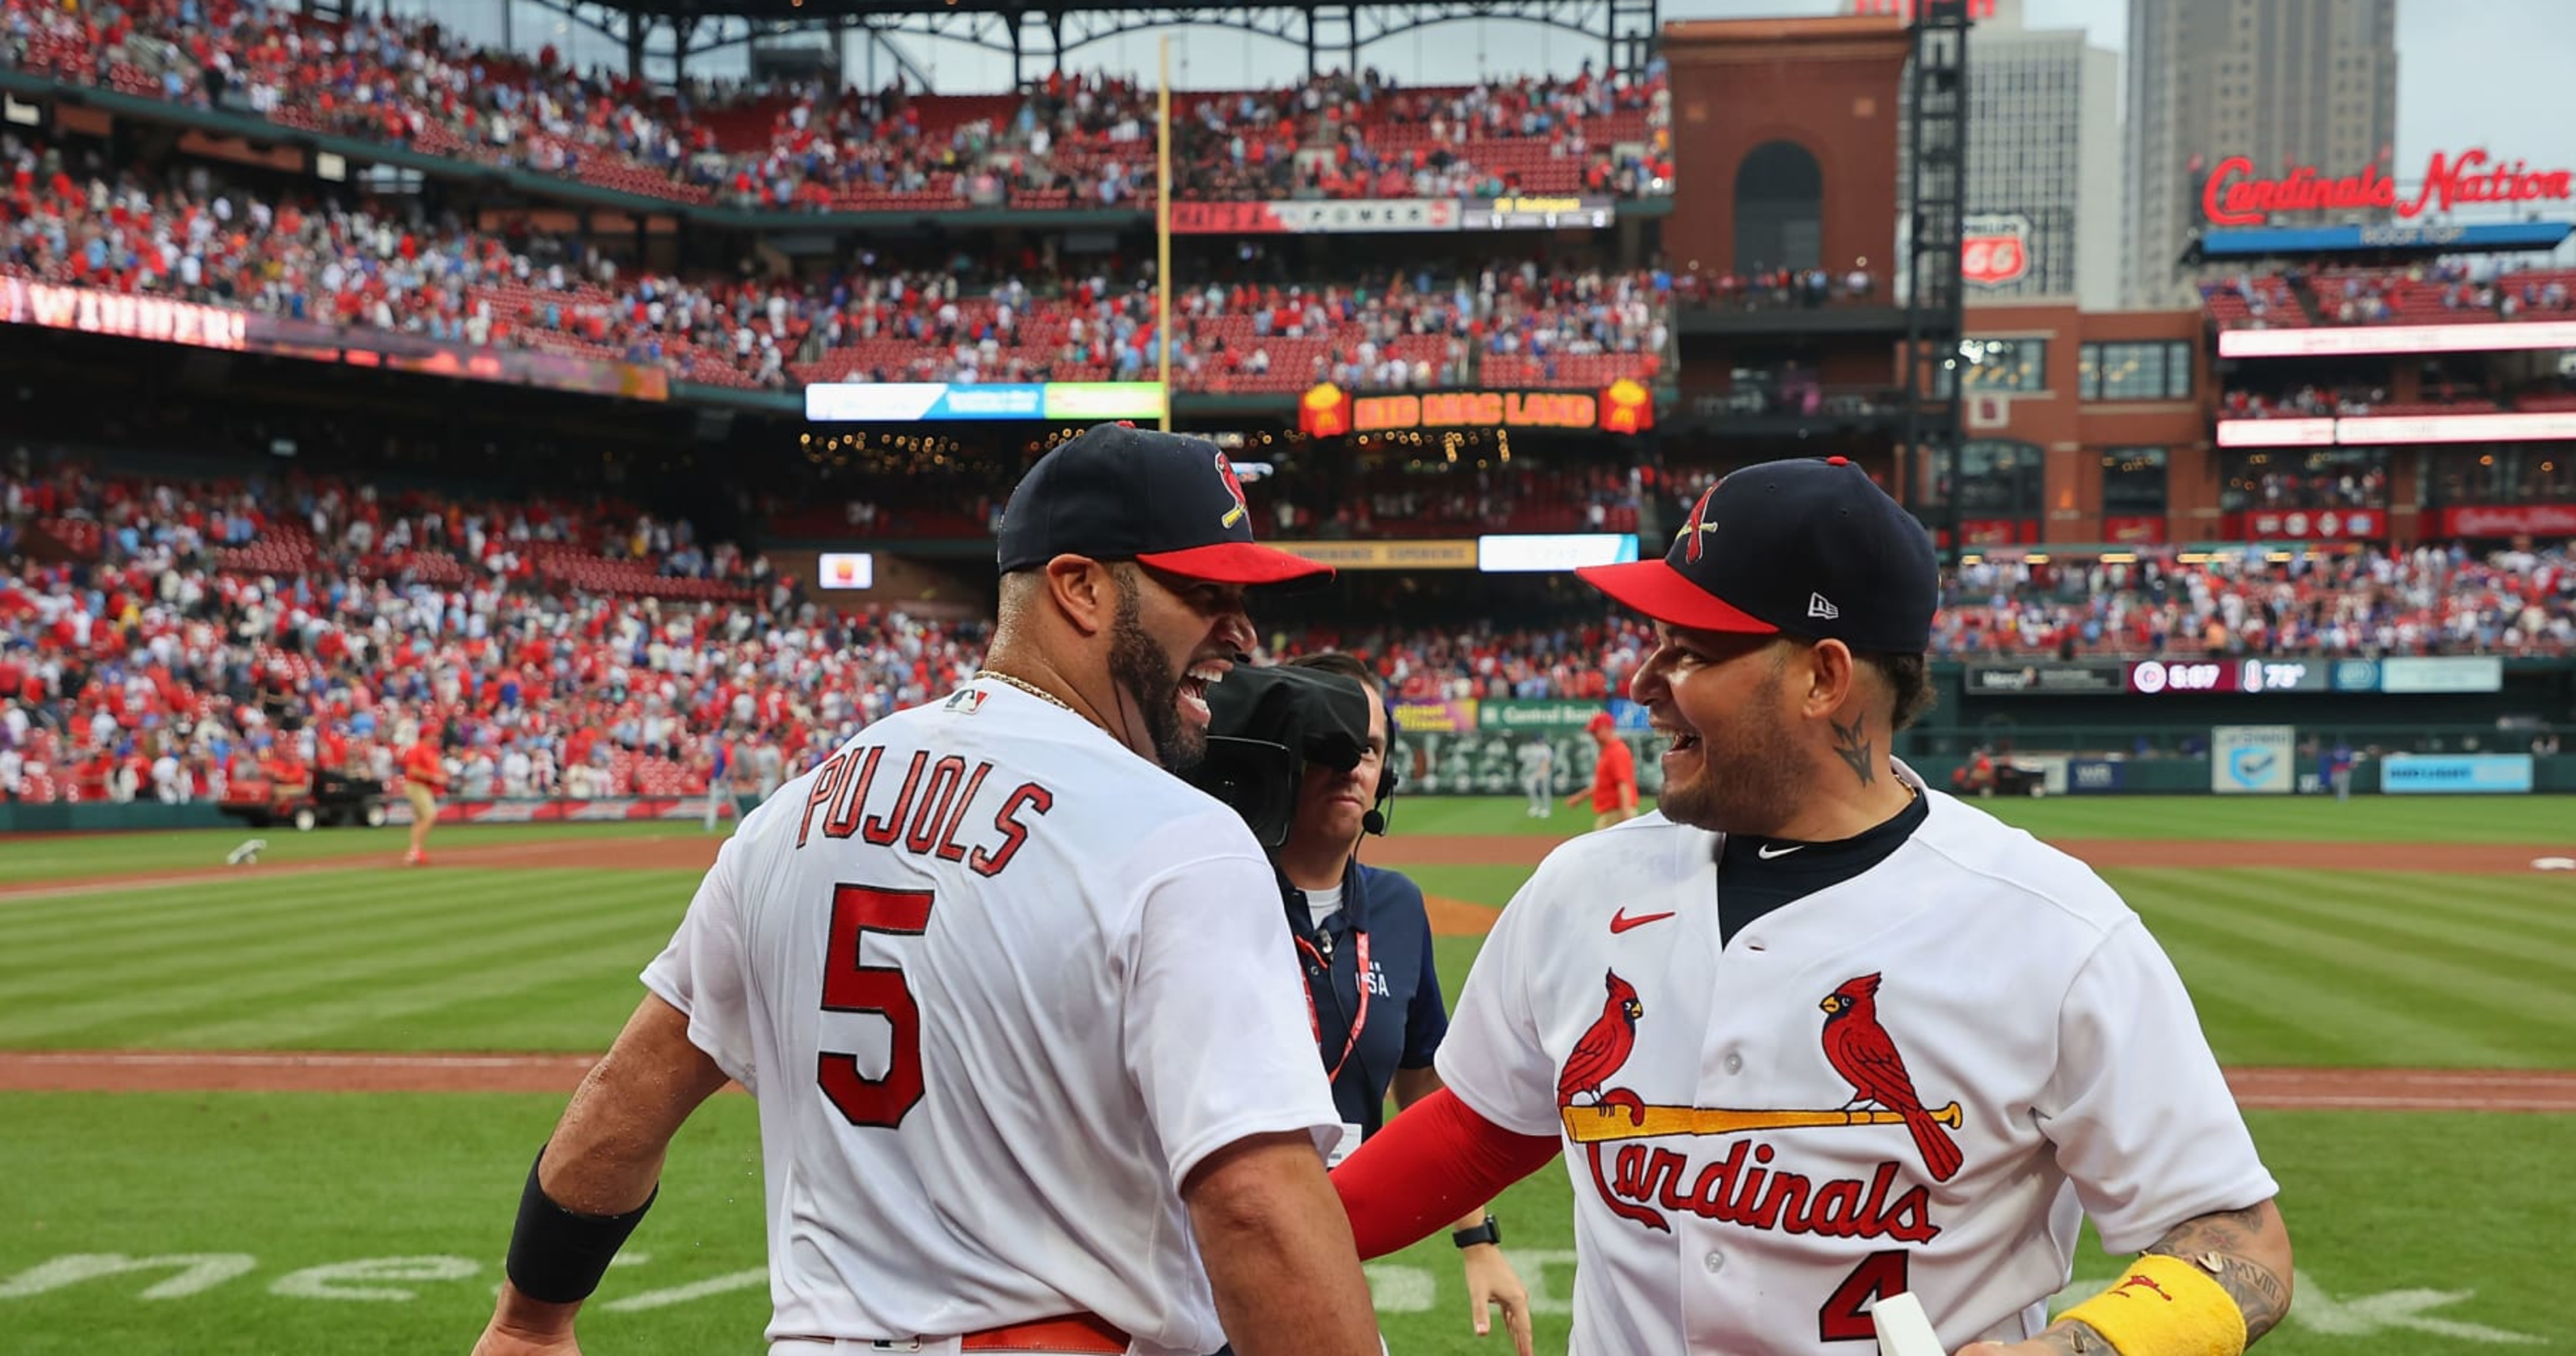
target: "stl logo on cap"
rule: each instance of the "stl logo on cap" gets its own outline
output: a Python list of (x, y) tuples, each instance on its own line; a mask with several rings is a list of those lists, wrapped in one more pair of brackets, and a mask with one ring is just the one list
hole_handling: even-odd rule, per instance
[(1222, 526), (1229, 529), (1248, 516), (1248, 504), (1240, 480), (1222, 450), (1213, 454), (1213, 463), (1234, 503), (1234, 507), (1226, 511), (1220, 520)]

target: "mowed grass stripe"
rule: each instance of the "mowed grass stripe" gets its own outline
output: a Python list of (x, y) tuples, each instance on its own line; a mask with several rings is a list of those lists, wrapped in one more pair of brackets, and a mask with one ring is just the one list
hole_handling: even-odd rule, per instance
[[(405, 829), (333, 830), (302, 834), (284, 826), (257, 830), (244, 826), (218, 829), (9, 837), (5, 879), (11, 884), (58, 881), (150, 871), (224, 870), (226, 853), (250, 837), (264, 838), (270, 844), (262, 859), (263, 867), (327, 861), (395, 867), (408, 843)], [(616, 821), (563, 824), (441, 825), (430, 843), (434, 852), (490, 845), (519, 845), (558, 841), (702, 836), (695, 821)], [(728, 820), (719, 834), (732, 831)]]
[[(349, 1043), (343, 1033), (357, 1027), (411, 1021), (448, 1031), (448, 1023), (431, 1017), (454, 1005), (492, 996), (524, 997), (528, 989), (568, 972), (602, 975), (621, 965), (639, 971), (658, 949), (622, 932), (580, 945), (553, 945), (516, 963), (437, 973), (405, 983), (388, 984), (377, 978), (351, 978), (305, 991), (296, 1004), (254, 1016), (193, 1027), (180, 1044), (188, 1048), (345, 1048)], [(596, 1045), (603, 1048), (615, 1034), (613, 1030), (596, 1033)]]
[(2371, 796), (2339, 804), (2327, 797), (2133, 797), (1977, 798), (1971, 803), (2044, 838), (2515, 843), (2576, 845), (2576, 796), (2468, 797), (2445, 799)]
[(2131, 895), (2184, 976), (2222, 1060), (2237, 1063), (2553, 1067), (2565, 1061), (2566, 1037), (2485, 1004), (2464, 1002), (2450, 989), (2411, 982), (2404, 958), (2349, 945), (2296, 925), (2260, 925), (2249, 917), (2261, 901), (2229, 901), (2234, 909), (2197, 902), (2183, 904)]
[(646, 992), (638, 976), (667, 938), (657, 937), (634, 947), (596, 949), (588, 954), (592, 963), (511, 989), (459, 994), (432, 1014), (396, 1014), (342, 1025), (332, 1036), (335, 1047), (343, 1050), (436, 1052), (453, 1050), (588, 1053), (604, 1052)]
[[(639, 874), (634, 881), (607, 874), (575, 898), (583, 907), (569, 917), (525, 923), (514, 898), (474, 909), (467, 892), (449, 889), (421, 903), (423, 910), (445, 911), (447, 939), (404, 946), (327, 947), (308, 964), (282, 964), (274, 953), (246, 970), (210, 974), (198, 982), (145, 990), (118, 987), (93, 1001), (0, 1014), (0, 1042), (52, 1041), (107, 1030), (187, 1035), (187, 1045), (206, 1046), (215, 1042), (190, 1020), (183, 1034), (176, 1019), (235, 1016), (296, 1006), (337, 985), (418, 982), (434, 984), (476, 972), (494, 961), (534, 956), (543, 964), (557, 964), (568, 950), (606, 938), (626, 947), (668, 930), (676, 915), (667, 909), (647, 911), (656, 900), (667, 905), (667, 892), (661, 881)], [(97, 972), (112, 984), (112, 964)]]
[(2113, 873), (2125, 892), (2142, 883), (2161, 901), (2197, 899), (2210, 879), (2228, 881), (2236, 898), (2250, 890), (2268, 916), (2300, 919), (2321, 931), (2350, 938), (2375, 938), (2404, 951), (2442, 955), (2479, 967), (2498, 966), (2556, 990), (2576, 967), (2576, 892), (2563, 883), (2480, 877), (2472, 887), (2453, 877), (2411, 873), (2320, 872), (2285, 868), (2234, 868), (2223, 870), (2159, 868)]
[(2231, 871), (2175, 872), (2186, 880), (2187, 890), (2164, 901), (2164, 908), (2231, 925), (2240, 937), (2372, 979), (2371, 987), (2390, 997), (2417, 994), (2429, 1004), (2454, 1003), (2550, 1024), (2576, 1027), (2576, 993), (2553, 977), (2524, 980), (2496, 971), (2492, 952), (2465, 961), (2436, 956), (2427, 941), (2388, 933), (2383, 940), (2348, 916), (2293, 908), (2285, 903), (2278, 888)]
[(2313, 920), (2315, 927), (2345, 935), (2377, 937), (2394, 947), (2442, 955), (2472, 966), (2500, 966), (2556, 990), (2576, 967), (2576, 917), (2552, 917), (2576, 906), (2576, 891), (2559, 885), (2555, 904), (2495, 889), (2489, 898), (2506, 904), (2506, 917), (2492, 924), (2461, 916), (2439, 890), (2460, 891), (2460, 882), (2440, 876), (2339, 873), (2325, 890), (2307, 888), (2315, 874), (2269, 868), (2245, 873), (2264, 886), (2264, 896), (2275, 910)]
[[(111, 975), (122, 987), (148, 989), (209, 974), (250, 973), (314, 961), (336, 965), (338, 958), (441, 940), (454, 934), (460, 926), (453, 899), (442, 892), (397, 891), (365, 912), (309, 902), (297, 912), (250, 922), (220, 913), (191, 928), (149, 931), (139, 936), (102, 938), (86, 947), (70, 941), (0, 963), (0, 1001), (30, 1001), (56, 995), (75, 996), (96, 988), (98, 975)], [(594, 913), (597, 906), (586, 892), (555, 892), (511, 900), (512, 918), (520, 925)], [(673, 904), (666, 917), (675, 922), (683, 905)]]
[[(10, 947), (9, 960), (156, 944), (166, 938), (217, 938), (274, 928), (404, 916), (417, 910), (422, 899), (440, 897), (441, 887), (420, 877), (331, 871), (256, 883), (158, 888), (147, 898), (30, 924), (0, 911), (0, 943)], [(103, 900), (66, 900), (67, 912)], [(514, 889), (513, 895), (532, 897), (541, 892)], [(445, 873), (441, 879), (453, 881), (457, 873)]]
[(2351, 979), (2337, 971), (2310, 975), (2282, 969), (2281, 954), (2269, 948), (2250, 948), (2224, 931), (2168, 920), (2155, 930), (2185, 981), (2202, 1024), (2221, 1063), (2259, 1065), (2494, 1067), (2552, 1067), (2557, 1062), (2546, 1055), (2490, 1040), (2490, 1025), (2432, 1019), (2416, 1012), (2397, 1010), (2352, 987)]

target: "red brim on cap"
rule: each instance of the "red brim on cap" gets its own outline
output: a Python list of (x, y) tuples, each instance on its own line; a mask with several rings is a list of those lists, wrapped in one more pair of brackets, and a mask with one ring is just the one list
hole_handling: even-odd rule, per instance
[(1140, 553), (1135, 558), (1139, 563), (1189, 579), (1251, 586), (1325, 582), (1334, 576), (1334, 568), (1288, 552), (1250, 542), (1230, 541), (1166, 552)]
[(1695, 585), (1665, 560), (1651, 560), (1577, 568), (1578, 576), (1613, 599), (1668, 625), (1704, 631), (1775, 635), (1780, 629), (1740, 610)]

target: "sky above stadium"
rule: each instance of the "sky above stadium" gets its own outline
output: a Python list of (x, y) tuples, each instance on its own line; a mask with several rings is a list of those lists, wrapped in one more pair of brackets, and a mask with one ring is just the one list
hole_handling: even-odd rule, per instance
[[(2562, 74), (2576, 67), (2576, 23), (2568, 22), (2569, 0), (2399, 0), (2399, 118), (2396, 159), (2400, 174), (2412, 178), (2433, 151), (2485, 146), (2492, 154), (2552, 167), (2576, 166), (2576, 100)], [(1468, 21), (1422, 30), (1373, 46), (1363, 56), (1404, 84), (1446, 84), (1547, 71), (1569, 73), (1599, 49), (1559, 32), (1516, 23)], [(1286, 44), (1221, 29), (1189, 28), (1174, 32), (1174, 83), (1180, 88), (1238, 88), (1282, 82), (1301, 72), (1303, 54)], [(519, 46), (531, 49), (551, 37), (580, 65), (623, 64), (622, 48), (524, 0), (394, 0), (396, 9), (434, 16), (483, 42), (500, 42), (502, 5), (517, 4), (512, 26)], [(912, 56), (941, 92), (990, 92), (1009, 84), (1009, 59), (965, 44), (906, 38)], [(2039, 29), (2085, 28), (2094, 46), (2124, 50), (2129, 0), (2023, 0), (2025, 27)], [(1843, 8), (1841, 0), (1664, 0), (1666, 19), (1832, 14)], [(1156, 38), (1144, 34), (1084, 48), (1082, 66), (1152, 78), (1157, 58)], [(739, 74), (744, 59), (737, 49), (704, 60), (692, 72), (709, 75)], [(866, 79), (865, 58), (854, 48), (851, 75)], [(890, 79), (894, 68), (880, 57), (876, 76)]]

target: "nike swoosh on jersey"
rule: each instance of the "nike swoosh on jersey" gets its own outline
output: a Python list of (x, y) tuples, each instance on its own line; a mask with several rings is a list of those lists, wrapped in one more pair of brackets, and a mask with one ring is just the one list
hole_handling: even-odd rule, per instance
[(1637, 926), (1675, 916), (1676, 910), (1634, 917), (1625, 916), (1624, 908), (1615, 913), (1610, 923), (1610, 930), (1615, 934), (1622, 933)]
[(1769, 860), (1802, 850), (1806, 844), (1793, 845), (1775, 850), (1770, 844), (1757, 847), (1757, 857), (1763, 860)]

